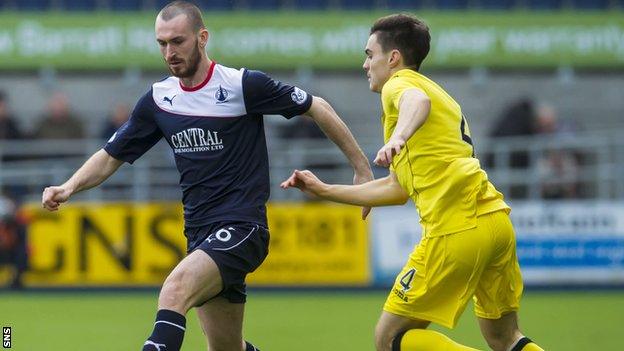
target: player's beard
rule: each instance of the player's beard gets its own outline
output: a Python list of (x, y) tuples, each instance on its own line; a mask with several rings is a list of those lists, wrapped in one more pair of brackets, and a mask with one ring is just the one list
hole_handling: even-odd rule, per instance
[(168, 65), (168, 69), (173, 76), (180, 78), (188, 78), (193, 76), (197, 71), (199, 67), (199, 63), (201, 59), (201, 53), (198, 41), (196, 41), (196, 44), (190, 56), (186, 62), (185, 68), (177, 72), (172, 69), (170, 65)]

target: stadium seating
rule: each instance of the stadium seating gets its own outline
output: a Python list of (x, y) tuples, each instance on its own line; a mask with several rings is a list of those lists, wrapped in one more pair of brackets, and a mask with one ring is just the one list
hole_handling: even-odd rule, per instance
[(120, 11), (135, 11), (140, 10), (143, 8), (143, 4), (141, 0), (109, 0), (109, 4), (111, 9), (113, 10)]
[(97, 5), (97, 0), (63, 0), (61, 3), (61, 7), (63, 10), (74, 11), (91, 11), (96, 9), (98, 4)]
[[(201, 8), (207, 10), (232, 10), (235, 6), (234, 7), (235, 0), (196, 0), (192, 2)], [(156, 5), (157, 9), (160, 9), (172, 1), (168, 0), (157, 0)], [(257, 1), (253, 0), (252, 3), (256, 2), (261, 3), (265, 2), (270, 0), (265, 0)], [(279, 0), (272, 0), (276, 2)]]
[(375, 7), (375, 0), (342, 0), (341, 3), (341, 8), (348, 10), (370, 9)]
[(515, 0), (481, 0), (479, 3), (479, 7), (484, 9), (491, 10), (505, 10), (510, 9), (517, 5)]
[(468, 0), (439, 0), (435, 1), (434, 6), (439, 9), (447, 10), (464, 9), (468, 8)]
[[(277, 10), (285, 7), (303, 11), (310, 10), (327, 10), (336, 8), (346, 10), (370, 10), (391, 9), (404, 10), (426, 8), (426, 9), (449, 10), (481, 9), (488, 10), (511, 10), (519, 8), (533, 10), (593, 10), (624, 9), (624, 0), (191, 0), (203, 9), (210, 10), (234, 10), (239, 9), (262, 10)], [(14, 8), (24, 11), (64, 10), (69, 11), (95, 11), (101, 9), (110, 9), (114, 11), (136, 11), (150, 9), (160, 9), (171, 0), (15, 0), (11, 1), (0, 0), (0, 8)]]
[(412, 9), (419, 8), (423, 7), (424, 0), (387, 0), (387, 4), (388, 8), (395, 9)]
[(254, 0), (252, 1), (248, 1), (248, 8), (255, 10), (271, 10), (278, 9), (280, 6), (280, 1), (278, 0)]
[(529, 9), (536, 10), (556, 10), (561, 9), (562, 5), (562, 0), (527, 0), (527, 4), (529, 8)]
[(21, 10), (30, 11), (40, 11), (49, 10), (51, 5), (51, 0), (21, 0), (15, 2), (17, 9)]
[(572, 3), (573, 6), (578, 9), (598, 10), (607, 9), (609, 6), (609, 0), (573, 0)]
[(329, 5), (329, 0), (294, 0), (294, 4), (296, 9), (307, 10), (318, 10), (327, 9)]

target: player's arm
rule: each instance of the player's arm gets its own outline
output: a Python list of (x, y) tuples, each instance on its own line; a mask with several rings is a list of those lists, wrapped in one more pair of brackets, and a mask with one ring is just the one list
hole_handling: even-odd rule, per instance
[(322, 98), (314, 96), (310, 109), (304, 114), (310, 116), (327, 136), (331, 140), (339, 147), (348, 159), (355, 172), (356, 177), (361, 180), (359, 183), (372, 180), (373, 176), (369, 162), (350, 131), (346, 125), (337, 114), (330, 104)]
[(103, 148), (94, 154), (74, 173), (70, 179), (60, 186), (51, 186), (44, 189), (42, 197), (42, 204), (44, 208), (50, 211), (55, 211), (59, 209), (60, 204), (67, 201), (69, 197), (78, 192), (92, 188), (100, 184), (115, 172), (123, 163), (123, 161), (118, 160), (109, 155)]
[[(331, 140), (339, 147), (348, 159), (354, 170), (354, 184), (360, 184), (370, 181), (374, 179), (372, 171), (368, 160), (350, 131), (329, 103), (322, 98), (314, 96), (310, 108), (304, 115), (310, 116), (326, 135)], [(365, 219), (371, 209), (366, 207), (362, 211), (362, 218)]]
[(391, 172), (389, 176), (358, 185), (339, 185), (327, 184), (321, 181), (311, 172), (306, 170), (302, 171), (295, 170), (291, 177), (279, 185), (284, 189), (291, 187), (295, 187), (307, 194), (316, 196), (331, 201), (360, 206), (374, 207), (404, 204), (409, 198), (408, 194), (400, 185), (395, 173)]
[(399, 114), (397, 124), (393, 133), (386, 144), (378, 151), (374, 163), (380, 166), (387, 167), (391, 164), (393, 157), (399, 153), (407, 141), (425, 122), (430, 112), (431, 104), (429, 97), (421, 89), (408, 89), (403, 92), (399, 101)]

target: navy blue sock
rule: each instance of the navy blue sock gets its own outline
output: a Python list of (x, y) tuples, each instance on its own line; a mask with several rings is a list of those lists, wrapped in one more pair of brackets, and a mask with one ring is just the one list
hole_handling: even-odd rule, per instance
[(245, 344), (246, 342), (246, 347), (245, 351), (261, 351), (252, 344), (246, 341)]
[(158, 311), (157, 314), (153, 332), (144, 345), (142, 351), (179, 351), (181, 347), (185, 331), (186, 318), (182, 315), (174, 311), (162, 309)]

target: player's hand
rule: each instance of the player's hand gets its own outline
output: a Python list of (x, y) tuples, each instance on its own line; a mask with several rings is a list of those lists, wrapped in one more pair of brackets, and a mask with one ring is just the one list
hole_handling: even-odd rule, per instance
[(319, 196), (326, 184), (319, 180), (311, 171), (305, 170), (303, 171), (295, 170), (291, 176), (286, 180), (280, 184), (281, 189), (286, 189), (291, 187), (295, 187), (299, 189), (303, 192), (309, 195)]
[(392, 162), (394, 156), (400, 153), (405, 144), (405, 140), (398, 138), (391, 138), (378, 152), (374, 161), (373, 161), (376, 165), (384, 167), (389, 167)]
[(42, 195), (42, 207), (50, 211), (57, 211), (61, 203), (63, 203), (67, 201), (71, 195), (71, 191), (70, 190), (60, 186), (51, 186), (45, 188)]
[[(356, 184), (361, 184), (374, 180), (374, 176), (369, 166), (365, 171), (356, 171), (354, 176), (353, 183), (353, 184), (358, 185)], [(371, 207), (363, 207), (361, 212), (362, 220), (365, 220), (371, 211)]]

